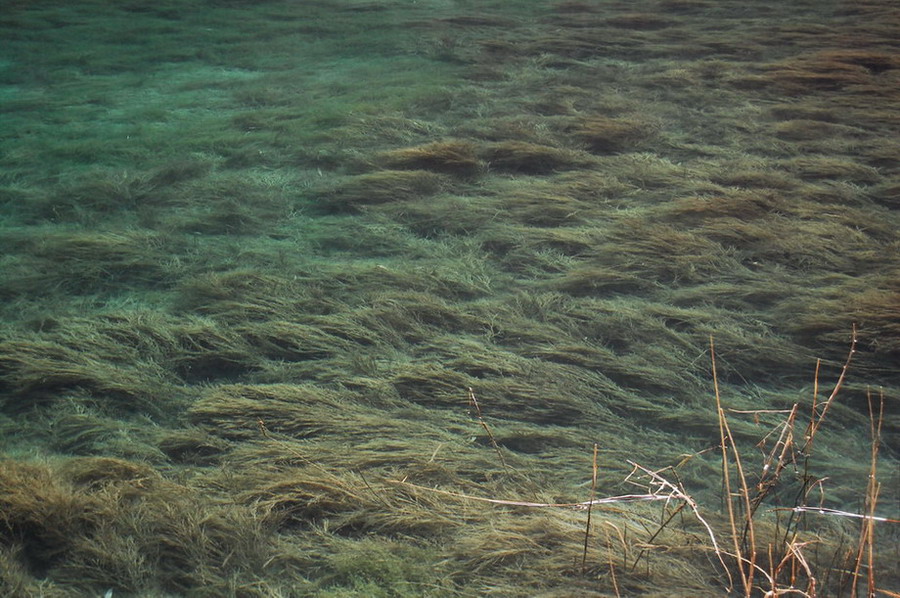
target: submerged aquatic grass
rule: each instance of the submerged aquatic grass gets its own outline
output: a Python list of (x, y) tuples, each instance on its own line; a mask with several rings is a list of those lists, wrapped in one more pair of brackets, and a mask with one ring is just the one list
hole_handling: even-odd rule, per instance
[[(897, 591), (897, 454), (900, 330), (897, 158), (898, 17), (888, 2), (746, 5), (689, 0), (613, 5), (591, 2), (198, 2), (41, 2), (13, 2), (1, 18), (0, 95), (4, 103), (0, 188), (0, 593), (12, 596), (482, 596), (576, 596), (769, 595), (788, 590), (816, 597)], [(841, 372), (852, 329), (856, 351), (845, 378)]]

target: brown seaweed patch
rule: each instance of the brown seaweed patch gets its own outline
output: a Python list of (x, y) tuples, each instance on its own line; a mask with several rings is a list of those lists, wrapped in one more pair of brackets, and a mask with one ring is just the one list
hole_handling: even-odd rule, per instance
[(860, 345), (868, 355), (863, 356), (869, 367), (873, 365), (895, 369), (897, 361), (900, 357), (900, 271), (895, 269), (884, 276), (874, 277), (866, 281), (870, 286), (861, 289), (860, 282), (849, 279), (844, 288), (840, 288), (836, 298), (808, 300), (808, 304), (801, 307), (790, 301), (779, 307), (782, 312), (790, 315), (789, 329), (805, 342), (817, 345), (839, 345), (846, 340), (847, 331), (854, 322), (859, 328)]
[(253, 480), (255, 487), (243, 493), (238, 500), (250, 506), (267, 520), (283, 528), (320, 525), (327, 521), (328, 529), (344, 535), (367, 532), (414, 534), (432, 534), (457, 527), (461, 522), (452, 517), (438, 495), (417, 497), (415, 501), (403, 496), (402, 489), (395, 486), (386, 487), (379, 485), (377, 494), (368, 482), (353, 474), (330, 474), (314, 464), (281, 472), (267, 472)]
[(156, 364), (148, 362), (128, 364), (118, 364), (55, 342), (39, 340), (15, 340), (0, 343), (0, 386), (13, 400), (7, 400), (2, 406), (5, 411), (25, 411), (38, 404), (54, 400), (67, 390), (86, 389), (96, 398), (126, 410), (148, 409), (156, 412), (164, 407), (158, 400), (161, 393), (166, 394), (166, 373)]
[(190, 427), (166, 432), (157, 441), (158, 447), (173, 463), (201, 465), (216, 461), (219, 457), (229, 451), (232, 443), (199, 427)]
[(168, 186), (204, 176), (208, 174), (213, 168), (213, 164), (212, 159), (190, 156), (179, 159), (173, 160), (155, 169), (150, 175), (149, 182), (154, 188)]
[(256, 358), (251, 347), (238, 335), (207, 320), (191, 318), (176, 320), (154, 312), (122, 311), (89, 318), (70, 319), (63, 322), (45, 321), (42, 333), (31, 336), (24, 335), (0, 345), (0, 385), (14, 396), (40, 403), (73, 393), (79, 396), (85, 394), (111, 408), (128, 410), (146, 408), (156, 411), (165, 409), (162, 398), (173, 391), (178, 382), (172, 371), (188, 378), (234, 376), (253, 368)]
[(165, 364), (185, 378), (194, 380), (208, 378), (229, 377), (242, 374), (257, 367), (258, 359), (253, 348), (235, 331), (210, 319), (190, 317), (176, 319), (161, 316), (158, 312), (129, 311), (108, 313), (99, 318), (77, 322), (79, 328), (94, 328), (96, 341), (106, 340), (105, 344), (93, 348), (96, 352), (98, 348), (106, 355), (124, 354), (127, 350), (140, 358)]
[(200, 320), (188, 321), (172, 327), (171, 334), (176, 348), (169, 358), (174, 370), (187, 381), (196, 382), (217, 379), (231, 379), (259, 368), (259, 358), (251, 345), (235, 331), (212, 322)]
[(579, 449), (582, 445), (577, 439), (568, 437), (551, 430), (526, 428), (511, 429), (511, 430), (496, 438), (497, 444), (514, 452), (529, 454), (552, 454), (561, 450), (570, 449)]
[(487, 161), (490, 168), (494, 170), (526, 174), (548, 174), (556, 171), (573, 169), (587, 166), (592, 163), (590, 156), (571, 150), (557, 148), (549, 146), (518, 141), (506, 141), (487, 145), (480, 153), (481, 157)]
[(886, 175), (900, 171), (900, 143), (886, 141), (880, 138), (878, 141), (870, 144), (865, 144), (857, 149), (858, 155), (864, 158), (867, 164), (879, 169)]
[(170, 208), (159, 214), (148, 210), (144, 220), (151, 222), (160, 222), (166, 229), (218, 234), (258, 232), (263, 225), (267, 226), (286, 217), (290, 210), (285, 191), (298, 182), (296, 175), (270, 168), (247, 168), (240, 171), (220, 171), (179, 185), (175, 191), (157, 202)]
[(877, 261), (879, 248), (867, 234), (860, 231), (856, 224), (844, 225), (838, 222), (793, 220), (782, 217), (772, 217), (766, 219), (749, 222), (737, 219), (721, 219), (707, 223), (701, 230), (708, 238), (716, 240), (724, 246), (742, 249), (742, 261), (754, 267), (778, 265), (802, 271), (826, 268), (833, 271), (850, 273), (858, 269), (860, 264)]
[(516, 22), (512, 19), (490, 14), (469, 14), (435, 19), (436, 23), (441, 24), (445, 23), (462, 27), (509, 27), (515, 25)]
[(871, 183), (878, 182), (881, 178), (877, 170), (871, 167), (860, 164), (848, 158), (837, 158), (814, 156), (800, 157), (780, 162), (781, 167), (795, 174), (805, 180), (824, 180), (849, 181), (855, 183)]
[(800, 183), (794, 176), (773, 168), (757, 167), (752, 166), (744, 167), (738, 166), (718, 169), (710, 175), (710, 180), (719, 185), (748, 189), (775, 189), (780, 190), (796, 188)]
[(566, 195), (554, 194), (538, 189), (533, 191), (524, 191), (506, 196), (500, 201), (500, 206), (515, 220), (531, 226), (552, 227), (581, 224), (590, 219), (592, 212), (592, 205)]
[(552, 188), (547, 190), (564, 194), (577, 200), (587, 202), (593, 205), (605, 205), (613, 198), (620, 197), (628, 193), (632, 189), (629, 185), (620, 181), (616, 176), (606, 172), (599, 172), (595, 170), (579, 170), (561, 174), (550, 181)]
[(633, 275), (640, 276), (649, 281), (667, 284), (684, 284), (705, 281), (724, 272), (733, 272), (738, 269), (732, 258), (721, 245), (699, 234), (663, 223), (648, 223), (638, 220), (626, 220), (602, 243), (594, 247), (592, 252), (593, 260), (606, 266), (623, 269)]
[(791, 104), (779, 104), (770, 108), (770, 112), (773, 117), (784, 120), (808, 120), (832, 123), (840, 122), (841, 118), (840, 114), (836, 110), (829, 108), (822, 108), (793, 103)]
[[(868, 344), (878, 354), (884, 355), (889, 362), (896, 364), (900, 356), (900, 271), (895, 270), (893, 274), (881, 288), (872, 287), (857, 295), (848, 307), (854, 321), (859, 323), (861, 333), (865, 335)], [(895, 245), (895, 251), (899, 249)]]
[[(423, 140), (443, 136), (444, 130), (433, 122), (412, 118), (391, 113), (389, 114), (360, 114), (346, 123), (322, 134), (328, 139), (343, 147), (380, 149), (386, 146), (403, 146), (419, 143)], [(340, 153), (324, 154), (317, 153), (305, 157), (324, 167), (337, 168), (346, 163), (346, 156)]]
[(420, 236), (430, 238), (441, 235), (462, 235), (469, 236), (490, 225), (492, 220), (497, 217), (497, 211), (492, 198), (440, 194), (429, 201), (427, 205), (421, 202), (397, 203), (386, 204), (377, 208), (379, 213), (388, 215), (393, 221), (401, 223)]
[(362, 530), (372, 525), (366, 511), (383, 511), (383, 504), (357, 480), (348, 480), (338, 476), (325, 474), (319, 467), (295, 468), (288, 472), (273, 472), (266, 476), (265, 481), (261, 479), (257, 488), (245, 493), (242, 499), (246, 504), (251, 505), (267, 518), (283, 525), (292, 522), (296, 525), (310, 525), (328, 518), (330, 529), (344, 531), (348, 528)]
[(878, 74), (888, 70), (900, 68), (900, 57), (895, 53), (882, 52), (860, 49), (842, 49), (838, 50), (828, 50), (817, 53), (814, 59), (825, 63), (832, 62), (862, 66), (874, 74)]
[(602, 154), (616, 153), (629, 150), (635, 150), (639, 143), (648, 139), (653, 135), (655, 127), (646, 122), (635, 119), (624, 118), (618, 119), (599, 117), (593, 117), (581, 122), (572, 132), (591, 152)]
[(477, 175), (483, 168), (476, 155), (476, 145), (470, 142), (457, 140), (438, 142), (407, 148), (396, 149), (378, 154), (374, 161), (389, 169), (404, 170), (421, 170), (430, 171), (462, 177), (471, 177)]
[(159, 474), (148, 465), (121, 459), (105, 457), (86, 457), (67, 461), (60, 468), (60, 473), (77, 486), (97, 488), (110, 484), (126, 483), (143, 489), (159, 478)]
[[(532, 563), (536, 566), (551, 567), (556, 571), (564, 571), (581, 557), (575, 547), (578, 523), (557, 517), (551, 519), (539, 513), (526, 514), (506, 521), (499, 525), (476, 522), (466, 527), (466, 531), (459, 536), (453, 548), (452, 558), (462, 570), (473, 572), (489, 572), (520, 567), (524, 563)], [(571, 593), (567, 591), (553, 592), (562, 595), (600, 596), (587, 589)], [(548, 561), (555, 563), (549, 566)]]
[[(536, 373), (520, 382), (502, 378), (480, 382), (473, 387), (479, 390), (479, 399), (500, 409), (506, 419), (545, 425), (549, 422), (557, 426), (580, 426), (602, 421), (607, 412), (603, 407), (592, 403), (583, 396), (571, 392), (570, 381), (579, 375), (572, 366), (534, 361), (540, 364), (539, 369), (548, 380)], [(602, 394), (606, 398), (622, 394), (620, 389), (602, 375), (593, 375), (591, 381), (592, 393)]]
[(270, 359), (289, 361), (302, 361), (330, 357), (350, 346), (347, 342), (322, 331), (317, 327), (286, 321), (265, 321), (239, 326), (236, 331), (254, 348)]
[(80, 294), (111, 290), (117, 287), (132, 285), (151, 287), (164, 286), (170, 282), (172, 273), (167, 266), (170, 262), (165, 247), (169, 239), (155, 233), (133, 231), (120, 233), (112, 233), (80, 231), (76, 232), (41, 231), (23, 235), (7, 234), (2, 244), (7, 251), (21, 253), (29, 267), (20, 273), (8, 273), (0, 279), (3, 283), (0, 293), (45, 291), (49, 288), (60, 287), (70, 292)]
[(449, 292), (438, 293), (392, 291), (378, 295), (370, 308), (362, 310), (356, 314), (357, 321), (363, 326), (375, 332), (381, 339), (388, 340), (395, 344), (406, 342), (422, 342), (432, 337), (436, 331), (447, 332), (469, 332), (481, 329), (483, 322), (469, 315), (457, 305), (444, 300), (441, 296), (450, 296)]
[(446, 368), (439, 365), (427, 363), (418, 363), (403, 366), (392, 376), (391, 382), (402, 398), (416, 404), (446, 407), (459, 406), (465, 399), (465, 389), (473, 386), (477, 380), (469, 376)]
[(319, 204), (328, 210), (339, 211), (355, 210), (365, 206), (381, 204), (397, 201), (406, 201), (421, 200), (435, 194), (447, 185), (446, 179), (441, 175), (424, 170), (384, 170), (372, 173), (359, 175), (347, 178), (336, 186), (319, 194)]
[[(790, 120), (779, 123), (774, 127), (775, 136), (786, 141), (807, 141), (830, 138), (855, 131), (849, 128), (817, 120), (798, 119), (796, 120)], [(858, 135), (861, 132), (856, 129)]]
[(485, 245), (492, 251), (500, 255), (505, 259), (515, 255), (523, 249), (530, 253), (551, 249), (569, 256), (576, 256), (588, 254), (604, 239), (595, 227), (563, 227), (551, 228), (528, 226), (504, 226), (492, 229), (485, 236)]
[(300, 314), (313, 315), (331, 311), (334, 302), (323, 298), (311, 298), (308, 287), (294, 279), (289, 279), (252, 270), (232, 270), (203, 275), (188, 279), (179, 288), (178, 305), (180, 309), (202, 314), (227, 323), (241, 323), (272, 320), (296, 320)]
[(879, 203), (891, 209), (900, 209), (900, 182), (895, 183), (884, 183), (870, 189), (870, 193), (873, 199)]
[(599, 11), (599, 7), (592, 3), (581, 0), (565, 0), (560, 2), (555, 3), (552, 7), (553, 11), (565, 14), (574, 13), (590, 13)]
[(597, 246), (603, 234), (594, 227), (564, 227), (550, 228), (516, 227), (516, 231), (525, 238), (527, 246), (541, 249), (550, 248), (561, 252), (566, 255), (577, 256), (588, 254)]
[(788, 93), (808, 93), (814, 91), (831, 91), (843, 89), (847, 87), (871, 84), (873, 75), (890, 68), (896, 68), (897, 60), (884, 54), (864, 51), (828, 51), (799, 56), (767, 66), (767, 72), (759, 77), (750, 77), (746, 83), (752, 83), (753, 79), (758, 83), (770, 83)]
[(210, 389), (187, 412), (191, 423), (218, 436), (228, 439), (250, 439), (263, 437), (262, 424), (265, 430), (294, 437), (314, 436), (327, 431), (347, 431), (358, 426), (362, 416), (358, 408), (354, 407), (348, 393), (342, 393), (309, 385), (272, 384), (268, 385), (238, 385), (219, 385)]
[(657, 4), (662, 9), (670, 12), (681, 13), (694, 12), (710, 8), (715, 5), (705, 0), (662, 0)]
[(677, 20), (655, 13), (628, 13), (609, 18), (604, 21), (608, 24), (613, 27), (624, 29), (631, 29), (645, 31), (664, 29), (678, 24)]
[[(130, 594), (152, 586), (179, 593), (198, 584), (219, 595), (227, 595), (227, 585), (240, 575), (249, 580), (269, 555), (268, 545), (250, 511), (239, 507), (218, 507), (183, 487), (164, 481), (146, 465), (110, 458), (69, 459), (56, 468), (42, 464), (0, 461), (0, 508), (4, 514), (0, 532), (4, 545), (15, 548), (16, 561), (28, 572), (27, 577), (41, 578), (41, 588), (64, 587), (81, 595), (97, 595), (101, 588), (114, 587)], [(233, 556), (241, 565), (228, 564), (229, 575), (218, 574)]]
[(76, 539), (95, 530), (102, 519), (111, 517), (116, 508), (101, 496), (79, 492), (44, 466), (4, 460), (0, 464), (0, 510), (3, 514), (3, 525), (0, 529), (0, 536), (6, 541), (27, 538), (21, 557), (31, 569), (41, 572), (59, 562), (72, 547)]
[(564, 292), (576, 296), (594, 296), (598, 294), (615, 293), (630, 293), (649, 290), (653, 288), (653, 284), (638, 276), (623, 272), (615, 268), (600, 266), (580, 266), (568, 271), (560, 276), (543, 283), (542, 288)]
[(104, 450), (108, 441), (114, 437), (122, 427), (122, 423), (112, 419), (84, 413), (70, 413), (57, 416), (51, 421), (52, 445), (55, 449), (72, 454), (84, 454), (98, 453)]
[(519, 52), (528, 55), (556, 55), (571, 59), (585, 59), (602, 55), (609, 51), (610, 43), (594, 33), (581, 33), (572, 31), (570, 27), (577, 26), (590, 27), (584, 21), (584, 17), (579, 17), (577, 24), (565, 23), (567, 31), (566, 35), (543, 36), (536, 39), (522, 48)]
[(645, 189), (669, 189), (674, 188), (683, 189), (688, 184), (697, 185), (700, 181), (695, 180), (697, 173), (678, 163), (654, 153), (644, 152), (637, 153), (627, 153), (611, 158), (607, 158), (603, 166), (610, 165), (610, 170), (614, 170), (619, 181)]
[(645, 80), (649, 86), (667, 90), (696, 88), (702, 84), (698, 71), (700, 69), (689, 69), (679, 66), (667, 69), (656, 74), (647, 76)]
[(110, 169), (97, 168), (82, 174), (69, 176), (53, 195), (42, 199), (33, 208), (38, 215), (53, 221), (68, 221), (72, 219), (89, 221), (92, 215), (102, 214), (107, 215), (120, 211), (138, 209), (146, 204), (155, 202), (160, 192), (158, 188), (165, 180), (156, 180), (155, 175), (145, 172), (123, 172)]
[[(506, 39), (497, 38), (491, 39), (479, 40), (478, 44), (484, 53), (487, 54), (487, 62), (498, 59), (503, 59), (507, 57), (525, 55), (526, 53), (522, 45)], [(500, 73), (489, 68), (482, 68), (475, 74), (476, 80), (490, 80), (496, 78), (501, 78)]]
[(505, 350), (492, 345), (474, 340), (462, 340), (452, 335), (445, 335), (434, 339), (426, 346), (428, 355), (453, 370), (480, 379), (492, 376), (511, 377), (525, 375), (528, 365), (527, 361)]
[(762, 217), (774, 210), (780, 210), (787, 209), (788, 201), (778, 193), (761, 191), (731, 191), (713, 195), (679, 197), (665, 206), (665, 213), (672, 218), (683, 219), (693, 222), (700, 218), (730, 217), (748, 221)]
[(686, 376), (678, 375), (652, 364), (647, 363), (645, 359), (629, 355), (618, 355), (608, 348), (583, 344), (557, 342), (549, 346), (529, 348), (522, 352), (527, 356), (556, 363), (575, 366), (598, 372), (621, 387), (645, 391), (649, 389), (670, 393), (689, 388), (691, 385)]

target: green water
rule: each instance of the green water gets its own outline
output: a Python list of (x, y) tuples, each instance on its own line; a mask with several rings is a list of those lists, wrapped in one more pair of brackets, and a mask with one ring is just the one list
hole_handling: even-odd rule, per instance
[[(802, 543), (821, 596), (849, 595), (862, 513), (899, 520), (900, 174), (900, 12), (888, 3), (603, 2), (92, 2), (65, 2), (7, 1), (0, 17), (0, 465), (0, 594), (12, 596), (392, 596), (717, 596), (741, 585), (723, 493), (721, 442), (710, 349), (714, 340), (720, 398), (753, 500), (759, 562), (751, 594), (786, 587), (787, 569), (766, 581), (789, 542)], [(877, 588), (896, 591), (897, 523), (877, 522), (873, 554)], [(869, 409), (884, 401), (877, 460), (878, 504), (865, 506), (873, 445)], [(594, 509), (586, 541), (586, 510), (556, 505), (589, 501), (635, 493), (653, 500), (608, 502)], [(728, 469), (741, 526), (740, 475), (732, 452)], [(843, 511), (829, 516), (780, 510), (814, 505)], [(855, 332), (857, 341), (844, 381), (830, 402)], [(634, 463), (660, 474), (629, 477)]]

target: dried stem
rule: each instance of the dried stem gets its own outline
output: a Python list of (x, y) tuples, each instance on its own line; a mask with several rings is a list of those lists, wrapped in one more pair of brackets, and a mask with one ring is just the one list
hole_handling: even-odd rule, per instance
[(595, 497), (598, 472), (597, 458), (598, 456), (598, 445), (596, 442), (593, 446), (592, 477), (590, 499), (589, 504), (592, 506), (588, 507), (586, 522), (582, 561), (582, 574), (586, 573), (586, 561), (590, 535), (592, 507)]
[(490, 444), (494, 449), (500, 461), (504, 468), (508, 469), (508, 466), (505, 460), (498, 444), (492, 432), (483, 418), (482, 412), (473, 388), (469, 387), (468, 390), (468, 397), (470, 405), (474, 407), (478, 421), (487, 434)]
[[(745, 596), (751, 596), (755, 565), (756, 554), (755, 547), (755, 535), (752, 512), (746, 478), (737, 448), (734, 444), (733, 437), (724, 411), (722, 406), (717, 374), (714, 340), (711, 335), (710, 340), (710, 351), (712, 366), (712, 371), (719, 426), (722, 457), (722, 472), (728, 516), (737, 563)], [(749, 547), (745, 550), (739, 537), (737, 529), (737, 518), (732, 499), (728, 452), (730, 446), (733, 454), (741, 488), (741, 495), (744, 502), (745, 522), (745, 532), (749, 540)], [(749, 553), (749, 560), (744, 556), (745, 552)]]

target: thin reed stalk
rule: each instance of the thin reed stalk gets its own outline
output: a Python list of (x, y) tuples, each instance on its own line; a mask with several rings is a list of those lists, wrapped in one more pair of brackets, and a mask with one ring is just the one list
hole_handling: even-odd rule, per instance
[[(746, 479), (739, 452), (736, 446), (722, 405), (717, 372), (714, 340), (710, 335), (710, 350), (713, 380), (719, 427), (722, 456), (722, 472), (729, 522), (735, 554), (744, 594), (747, 598), (751, 595), (756, 564), (756, 548), (753, 516)], [(744, 503), (745, 533), (740, 538), (737, 529), (737, 517), (732, 499), (728, 452), (731, 447), (740, 486), (740, 495)]]
[(876, 518), (874, 515), (880, 490), (880, 484), (877, 480), (877, 462), (881, 439), (884, 405), (884, 397), (881, 393), (877, 413), (870, 392), (867, 392), (867, 401), (869, 413), (871, 441), (870, 464), (864, 509), (866, 515), (862, 522), (858, 544), (854, 560), (851, 588), (851, 598), (856, 598), (864, 560), (866, 564), (866, 578), (867, 596), (874, 596), (876, 591), (874, 545), (874, 534)]
[(597, 463), (598, 453), (598, 445), (596, 442), (593, 446), (592, 477), (590, 499), (590, 506), (587, 511), (584, 542), (582, 558), (582, 574), (586, 573), (586, 568), (587, 554), (589, 543), (591, 527), (591, 520), (592, 508), (596, 493), (596, 488), (598, 473), (598, 467)]
[(475, 410), (476, 416), (480, 424), (486, 433), (490, 443), (497, 455), (501, 463), (505, 469), (509, 469), (498, 444), (491, 430), (488, 426), (483, 417), (482, 412), (473, 388), (469, 387), (468, 390), (468, 397), (469, 403)]

